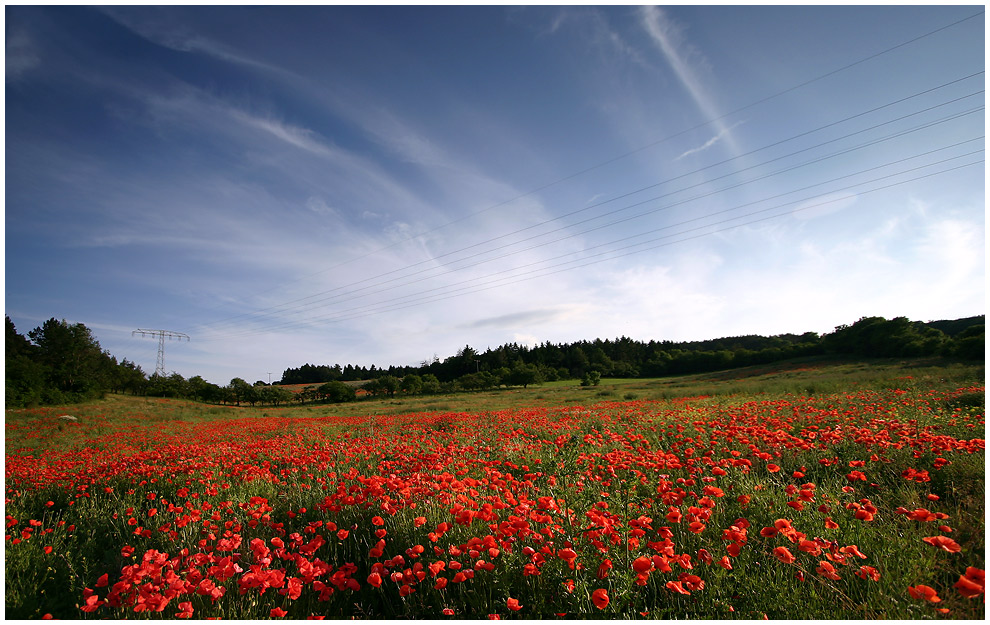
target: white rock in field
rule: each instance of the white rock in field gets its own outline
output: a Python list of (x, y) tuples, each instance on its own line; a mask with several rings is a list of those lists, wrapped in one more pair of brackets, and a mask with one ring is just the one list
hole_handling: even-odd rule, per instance
[(72, 422), (78, 421), (77, 417), (69, 415), (61, 415), (57, 417), (57, 418), (61, 420), (68, 421), (74, 421)]

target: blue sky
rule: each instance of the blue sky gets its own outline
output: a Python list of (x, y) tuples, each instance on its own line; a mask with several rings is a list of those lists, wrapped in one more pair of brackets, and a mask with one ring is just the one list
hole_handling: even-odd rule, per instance
[(948, 319), (985, 313), (984, 17), (982, 5), (943, 7), (634, 7), (42, 7), (6, 6), (5, 310), (23, 334), (52, 316), (86, 324), (109, 351), (154, 372), (157, 342), (131, 334), (138, 327), (187, 333), (192, 341), (166, 344), (165, 369), (223, 384), (235, 377), (264, 381), (300, 364), (407, 365), (462, 349), (601, 338), (693, 340), (748, 334), (826, 332), (864, 316)]

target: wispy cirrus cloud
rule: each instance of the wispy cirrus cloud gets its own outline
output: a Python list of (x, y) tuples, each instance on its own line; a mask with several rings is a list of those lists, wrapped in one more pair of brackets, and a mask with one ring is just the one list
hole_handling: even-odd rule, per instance
[(567, 25), (571, 25), (582, 33), (584, 39), (594, 49), (608, 57), (621, 59), (632, 62), (636, 65), (647, 68), (651, 68), (647, 59), (636, 46), (629, 43), (619, 30), (613, 27), (604, 13), (592, 7), (570, 7), (561, 9), (554, 14), (549, 27), (545, 32), (549, 34), (555, 34)]
[(31, 70), (40, 65), (41, 61), (38, 51), (31, 36), (25, 30), (21, 29), (8, 34), (5, 43), (5, 81), (9, 82), (17, 79)]
[(653, 6), (645, 6), (640, 9), (641, 24), (702, 113), (717, 129), (716, 141), (724, 138), (732, 152), (738, 155), (739, 150), (730, 132), (731, 128), (727, 127), (721, 119), (721, 115), (703, 86), (698, 73), (711, 71), (711, 65), (704, 56), (695, 47), (685, 40), (682, 27), (669, 17), (663, 9)]
[(184, 25), (170, 8), (145, 6), (136, 11), (134, 7), (118, 6), (109, 6), (99, 9), (106, 15), (122, 26), (150, 42), (180, 52), (199, 52), (229, 62), (253, 68), (286, 75), (293, 75), (284, 69), (261, 61), (212, 39), (206, 37)]
[(340, 156), (339, 152), (335, 150), (312, 130), (269, 117), (258, 116), (233, 107), (227, 107), (227, 110), (234, 119), (250, 127), (260, 130), (289, 145), (317, 156), (329, 158), (336, 158)]
[(360, 154), (342, 147), (316, 130), (301, 124), (293, 123), (269, 108), (262, 112), (250, 109), (184, 83), (170, 94), (145, 93), (141, 97), (156, 123), (168, 128), (181, 127), (186, 132), (197, 132), (203, 141), (210, 142), (232, 154), (232, 158), (254, 160), (256, 166), (275, 171), (298, 183), (300, 187), (324, 191), (332, 195), (327, 199), (332, 205), (360, 203), (367, 210), (387, 212), (386, 207), (401, 207), (404, 212), (430, 211), (430, 205), (404, 182), (388, 171), (385, 165), (365, 154)]
[[(441, 206), (445, 204), (459, 213), (467, 206), (493, 204), (522, 194), (512, 184), (490, 175), (477, 165), (471, 157), (452, 148), (443, 137), (432, 134), (401, 116), (385, 100), (369, 106), (379, 96), (335, 82), (332, 90), (283, 68), (254, 57), (249, 51), (240, 50), (191, 30), (175, 21), (172, 11), (163, 13), (163, 20), (150, 19), (145, 11), (138, 14), (110, 7), (106, 13), (129, 29), (152, 42), (183, 52), (198, 52), (257, 71), (260, 78), (271, 81), (286, 93), (304, 101), (317, 102), (330, 114), (359, 130), (391, 159), (416, 166), (433, 187), (445, 195), (447, 201), (442, 203), (418, 195), (409, 179), (402, 182), (388, 172), (388, 160), (344, 150), (314, 130), (293, 124), (273, 114), (260, 114), (216, 101), (212, 95), (197, 94), (216, 109), (224, 109), (226, 115), (246, 127), (259, 131), (283, 144), (333, 162), (340, 170), (349, 172), (345, 184), (352, 187), (363, 180), (368, 180), (369, 198), (386, 194), (392, 196), (392, 201), (368, 201), (374, 208), (362, 210), (392, 218), (392, 212), (386, 206), (403, 207), (408, 219), (423, 223), (431, 216), (443, 218)], [(410, 224), (398, 221), (386, 227), (391, 237), (408, 229)], [(527, 211), (534, 213), (534, 202), (529, 202)], [(412, 227), (410, 234), (422, 228)]]
[(563, 311), (554, 309), (540, 309), (519, 312), (480, 319), (465, 325), (466, 329), (487, 328), (499, 328), (506, 329), (523, 328), (552, 322), (567, 314)]

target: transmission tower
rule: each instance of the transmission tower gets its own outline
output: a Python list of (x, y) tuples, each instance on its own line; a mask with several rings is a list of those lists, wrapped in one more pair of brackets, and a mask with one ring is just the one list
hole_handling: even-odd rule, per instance
[(175, 338), (180, 340), (184, 338), (189, 341), (190, 337), (183, 333), (164, 330), (158, 330), (138, 329), (132, 332), (132, 336), (138, 334), (145, 336), (159, 337), (159, 343), (156, 367), (156, 375), (165, 377), (164, 360), (164, 346), (166, 336), (170, 339)]

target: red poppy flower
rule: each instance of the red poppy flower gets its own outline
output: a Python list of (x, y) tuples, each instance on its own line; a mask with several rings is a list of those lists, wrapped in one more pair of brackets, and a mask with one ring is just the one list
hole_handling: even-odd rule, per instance
[(958, 553), (961, 549), (960, 545), (952, 539), (944, 536), (934, 536), (932, 537), (926, 537), (922, 539), (923, 541), (947, 552), (952, 553)]
[(839, 549), (840, 553), (851, 555), (855, 555), (861, 559), (866, 559), (867, 557), (858, 547), (857, 545), (849, 545)]
[(685, 587), (687, 589), (691, 591), (699, 591), (704, 589), (705, 583), (703, 579), (696, 575), (684, 573), (679, 576), (679, 580)]
[(772, 464), (767, 464), (766, 468), (769, 472), (774, 473), (781, 471), (781, 467), (775, 464), (770, 463)]
[(649, 572), (652, 568), (653, 564), (651, 560), (644, 556), (640, 556), (634, 560), (632, 564), (632, 568), (639, 574), (645, 573)]
[(856, 573), (856, 575), (865, 580), (871, 579), (874, 581), (880, 581), (880, 574), (878, 570), (873, 567), (869, 566), (861, 566), (859, 570)]
[(610, 599), (606, 589), (598, 588), (592, 594), (592, 603), (599, 609), (603, 609), (608, 606)]
[(714, 560), (711, 554), (706, 549), (702, 548), (698, 550), (698, 558), (707, 565), (711, 565)]
[(773, 549), (773, 556), (783, 563), (788, 564), (793, 563), (796, 559), (790, 551), (785, 547), (780, 546)]
[(639, 573), (648, 573), (653, 567), (653, 561), (645, 556), (641, 556), (633, 560), (633, 570)]
[(514, 611), (518, 611), (522, 609), (522, 606), (517, 599), (511, 598), (507, 598), (507, 605), (508, 609)]
[(670, 581), (666, 583), (665, 587), (672, 591), (677, 593), (686, 595), (690, 595), (691, 593), (683, 587), (682, 583), (678, 581)]
[(911, 520), (924, 522), (931, 521), (935, 520), (935, 516), (927, 510), (922, 508), (918, 508), (913, 511), (909, 512), (906, 516)]
[(954, 586), (963, 597), (970, 598), (976, 597), (985, 592), (985, 571), (974, 567), (968, 567), (965, 574), (961, 576), (957, 583)]
[(830, 563), (826, 561), (820, 561), (818, 567), (816, 567), (816, 572), (825, 577), (832, 580), (839, 580), (840, 578), (834, 566)]
[(908, 591), (913, 598), (918, 599), (926, 600), (933, 603), (941, 602), (941, 600), (934, 589), (925, 585), (918, 585), (913, 587), (908, 586)]
[(286, 615), (287, 611), (277, 607), (270, 610), (270, 617), (282, 617)]

